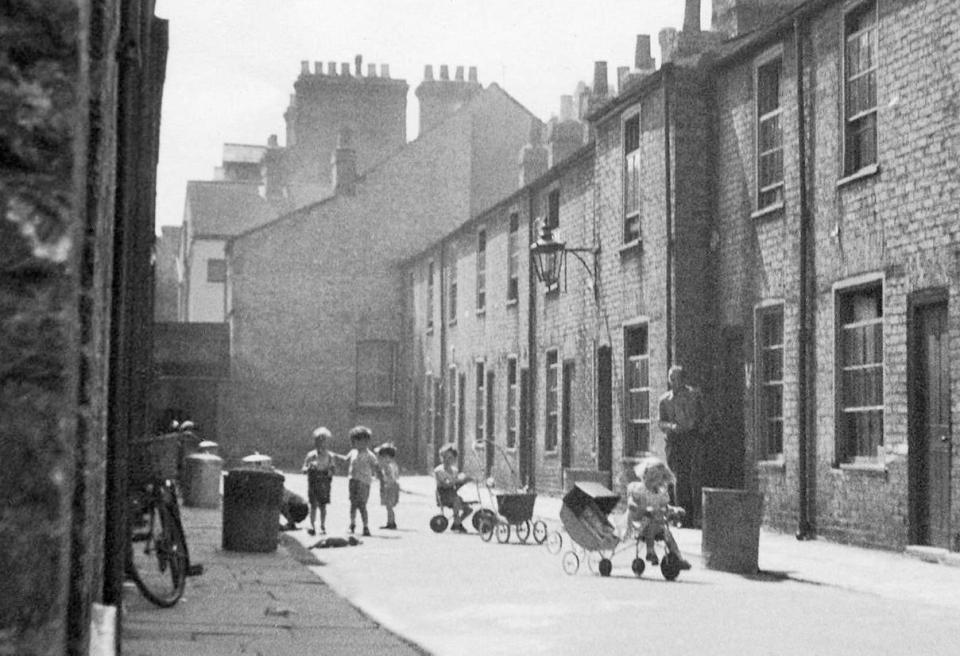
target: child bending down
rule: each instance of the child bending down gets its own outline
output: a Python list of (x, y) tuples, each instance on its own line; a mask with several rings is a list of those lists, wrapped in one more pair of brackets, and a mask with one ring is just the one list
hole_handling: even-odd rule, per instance
[(627, 486), (628, 521), (645, 542), (647, 551), (646, 558), (653, 566), (659, 563), (654, 547), (655, 539), (662, 536), (669, 552), (678, 558), (680, 569), (685, 570), (691, 567), (690, 563), (684, 559), (669, 527), (669, 515), (676, 510), (669, 505), (669, 487), (676, 484), (675, 475), (662, 459), (655, 457), (647, 457), (637, 464), (635, 472), (639, 480), (631, 483)]
[(434, 469), (434, 474), (439, 502), (441, 506), (453, 508), (454, 515), (451, 530), (466, 533), (467, 529), (463, 525), (463, 519), (470, 515), (473, 510), (458, 496), (457, 489), (470, 480), (466, 475), (460, 473), (456, 465), (458, 454), (456, 447), (451, 444), (444, 447), (440, 452), (442, 463)]

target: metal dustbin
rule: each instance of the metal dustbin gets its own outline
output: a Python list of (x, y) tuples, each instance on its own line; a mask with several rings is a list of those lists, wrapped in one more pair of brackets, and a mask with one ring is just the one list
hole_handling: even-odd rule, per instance
[(762, 516), (763, 494), (758, 492), (734, 489), (702, 488), (702, 554), (707, 568), (743, 574), (754, 574), (758, 572), (759, 539)]
[(215, 508), (220, 506), (220, 488), (223, 459), (216, 455), (208, 452), (199, 452), (187, 456), (185, 461), (183, 481), (184, 487), (184, 505), (194, 507)]
[(222, 516), (222, 549), (245, 552), (271, 552), (276, 550), (278, 543), (278, 525), (284, 478), (281, 474), (269, 469), (250, 467), (229, 470), (224, 477), (223, 509)]

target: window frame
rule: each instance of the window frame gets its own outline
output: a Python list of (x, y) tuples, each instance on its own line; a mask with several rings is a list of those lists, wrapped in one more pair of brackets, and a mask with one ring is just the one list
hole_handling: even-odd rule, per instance
[(455, 325), (457, 321), (458, 310), (457, 306), (458, 296), (458, 262), (456, 249), (451, 245), (449, 252), (448, 279), (448, 314), (447, 319), (448, 325)]
[(545, 350), (545, 360), (544, 409), (545, 413), (544, 434), (544, 452), (553, 454), (557, 453), (559, 447), (560, 409), (561, 360), (559, 356), (559, 348), (550, 348)]
[[(758, 461), (780, 460), (783, 456), (784, 414), (785, 323), (784, 302), (777, 300), (760, 304), (754, 308), (754, 346), (755, 350), (754, 363), (755, 391), (755, 429)], [(779, 344), (765, 344), (764, 321), (772, 317), (779, 317)], [(779, 351), (779, 379), (766, 379), (764, 354)], [(764, 389), (779, 389), (779, 415), (771, 416), (766, 410), (767, 406), (764, 395)], [(770, 422), (779, 422), (780, 431), (778, 441), (779, 445), (771, 445), (771, 437), (768, 432)], [(770, 448), (776, 446), (780, 448)]]
[[(784, 113), (783, 80), (784, 67), (782, 43), (767, 51), (754, 62), (753, 74), (754, 78), (754, 121), (755, 139), (754, 143), (755, 169), (755, 186), (754, 205), (757, 213), (783, 206), (785, 190), (783, 120)], [(761, 91), (762, 71), (774, 65), (778, 63), (777, 88), (777, 105), (775, 109), (761, 113)], [(762, 172), (761, 166), (763, 156), (775, 154), (778, 150), (780, 155), (780, 175), (778, 181), (761, 188)], [(761, 153), (761, 139), (764, 123), (776, 119), (778, 135), (778, 147)], [(778, 192), (773, 199), (763, 203), (764, 194)]]
[(487, 425), (486, 372), (485, 361), (482, 359), (477, 359), (474, 364), (475, 374), (475, 420), (474, 443), (476, 446), (485, 445), (487, 437), (486, 433)]
[[(642, 233), (643, 199), (641, 190), (642, 123), (641, 118), (641, 107), (638, 105), (621, 115), (621, 149), (622, 157), (621, 161), (622, 191), (622, 234), (621, 238), (624, 245), (636, 244), (642, 241)], [(630, 209), (630, 162), (635, 157), (634, 169), (636, 177), (635, 184), (635, 195), (636, 209)], [(636, 146), (628, 151), (628, 131), (634, 121), (636, 125)], [(630, 229), (631, 224), (635, 224), (635, 228)]]
[(486, 308), (486, 261), (488, 239), (486, 227), (482, 226), (477, 229), (476, 246), (476, 310), (477, 314), (481, 314), (485, 312)]
[(517, 355), (509, 355), (507, 359), (507, 397), (505, 409), (506, 418), (505, 422), (506, 434), (505, 446), (508, 450), (517, 448), (519, 436), (519, 369), (519, 361)]
[(449, 415), (447, 425), (448, 434), (447, 441), (451, 443), (459, 443), (459, 437), (458, 433), (459, 423), (459, 412), (461, 400), (459, 396), (457, 381), (458, 372), (457, 367), (454, 363), (448, 367), (448, 382), (447, 397), (449, 411)]
[[(624, 457), (637, 457), (650, 450), (650, 432), (652, 423), (651, 402), (652, 389), (650, 383), (650, 336), (649, 321), (643, 320), (623, 325), (623, 360), (624, 370), (622, 382), (623, 388), (623, 440), (622, 449)], [(646, 378), (645, 385), (631, 386), (630, 372), (635, 363), (646, 362)], [(631, 411), (632, 406), (631, 401), (633, 393), (639, 396), (646, 393), (646, 416), (634, 417)], [(641, 330), (644, 332), (644, 350), (634, 355), (630, 349), (630, 334)], [(645, 426), (645, 435), (641, 441), (633, 435), (641, 426)]]
[(435, 263), (433, 259), (430, 259), (427, 264), (427, 272), (425, 308), (426, 332), (429, 334), (433, 332), (434, 326), (434, 303), (435, 281)]
[[(396, 382), (398, 358), (398, 344), (395, 340), (377, 339), (366, 339), (356, 341), (355, 352), (355, 401), (357, 407), (372, 408), (388, 408), (397, 406), (397, 387)], [(362, 366), (361, 357), (364, 345), (386, 345), (389, 350), (389, 370), (386, 374), (389, 378), (389, 400), (374, 400), (366, 401), (361, 398), (361, 384), (362, 372), (367, 368)]]
[[(879, 91), (878, 86), (879, 74), (879, 10), (877, 0), (855, 0), (847, 4), (843, 9), (843, 17), (840, 23), (841, 81), (841, 96), (842, 100), (840, 109), (841, 131), (841, 180), (868, 173), (879, 164)], [(854, 76), (850, 75), (850, 60), (848, 54), (848, 44), (852, 39), (862, 37), (867, 31), (872, 31), (872, 65), (866, 70), (858, 71)], [(849, 88), (852, 80), (866, 77), (868, 75), (873, 75), (874, 105), (868, 109), (862, 109), (853, 116), (848, 116), (851, 99)], [(873, 115), (873, 160), (865, 163), (858, 147), (856, 161), (854, 161), (851, 136), (855, 133), (863, 133), (863, 129), (855, 130), (850, 125), (859, 122)], [(870, 26), (851, 32), (850, 25), (852, 21), (867, 13), (872, 13), (873, 21)]]
[[(887, 354), (885, 340), (886, 332), (885, 281), (882, 274), (868, 275), (833, 285), (833, 308), (835, 351), (834, 365), (835, 377), (834, 397), (835, 409), (835, 465), (840, 467), (863, 464), (876, 464), (881, 461), (881, 456), (885, 443), (886, 421), (886, 381), (885, 370)], [(879, 325), (878, 345), (880, 350), (880, 361), (846, 366), (845, 331), (870, 325)], [(879, 404), (847, 406), (844, 399), (848, 390), (844, 374), (857, 370), (863, 371), (868, 368), (876, 370), (879, 374)], [(848, 415), (854, 414), (879, 413), (879, 435), (875, 443), (871, 440), (871, 448), (862, 453), (859, 447), (861, 439), (857, 434), (850, 436)], [(842, 312), (851, 311), (854, 298), (867, 295), (874, 296), (879, 303), (879, 316), (864, 320), (856, 320), (842, 323)]]
[(507, 304), (510, 305), (518, 303), (519, 299), (520, 238), (519, 229), (519, 213), (516, 209), (509, 212), (508, 223), (507, 254), (507, 285), (506, 294)]

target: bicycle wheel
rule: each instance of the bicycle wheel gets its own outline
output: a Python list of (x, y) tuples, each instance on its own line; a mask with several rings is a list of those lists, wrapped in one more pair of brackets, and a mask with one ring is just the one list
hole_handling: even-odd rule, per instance
[(164, 503), (155, 501), (150, 503), (142, 522), (134, 526), (130, 536), (131, 543), (129, 552), (131, 577), (143, 595), (154, 604), (161, 607), (170, 607), (177, 603), (183, 594), (187, 572), (187, 558), (186, 543), (182, 530), (168, 506)]

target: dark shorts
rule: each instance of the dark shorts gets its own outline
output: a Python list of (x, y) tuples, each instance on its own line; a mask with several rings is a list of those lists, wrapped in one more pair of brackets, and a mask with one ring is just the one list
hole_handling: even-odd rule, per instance
[(453, 508), (458, 500), (462, 504), (462, 499), (460, 499), (456, 489), (452, 487), (437, 487), (437, 494), (440, 506)]
[(370, 489), (370, 485), (355, 479), (350, 479), (348, 485), (349, 495), (349, 499), (352, 507), (361, 507), (366, 506), (369, 498)]
[(308, 470), (307, 476), (308, 482), (308, 499), (311, 505), (325, 505), (330, 503), (330, 495), (332, 476), (331, 470)]

